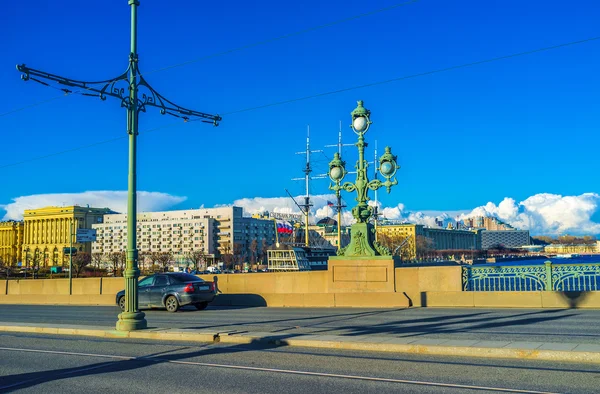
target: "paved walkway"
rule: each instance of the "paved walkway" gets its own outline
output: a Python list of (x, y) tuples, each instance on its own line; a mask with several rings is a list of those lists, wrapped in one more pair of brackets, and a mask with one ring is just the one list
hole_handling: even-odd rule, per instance
[(144, 330), (128, 332), (117, 332), (113, 327), (84, 325), (6, 322), (0, 324), (0, 332), (13, 332), (100, 337), (104, 338), (139, 339), (155, 340), (159, 341), (214, 342), (237, 344), (251, 344), (265, 346), (296, 346), (300, 347), (371, 351), (454, 356), (541, 360), (593, 363), (600, 363), (600, 345), (570, 342), (491, 341), (487, 340), (439, 339), (415, 337), (397, 337), (389, 335), (323, 335), (268, 332), (208, 329), (162, 328), (152, 328)]
[[(291, 335), (330, 335), (365, 338), (378, 337), (412, 339), (519, 342), (561, 343), (565, 341), (580, 344), (591, 344), (600, 345), (600, 310), (584, 309), (545, 309), (435, 308), (385, 309), (342, 308), (272, 308), (263, 307), (251, 308), (217, 307), (210, 306), (205, 311), (197, 311), (192, 306), (174, 314), (161, 310), (145, 310), (149, 327), (158, 328), (175, 328), (244, 333), (263, 332)], [(5, 322), (35, 324), (70, 324), (114, 328), (119, 310), (115, 307), (27, 305), (0, 305), (0, 323)]]

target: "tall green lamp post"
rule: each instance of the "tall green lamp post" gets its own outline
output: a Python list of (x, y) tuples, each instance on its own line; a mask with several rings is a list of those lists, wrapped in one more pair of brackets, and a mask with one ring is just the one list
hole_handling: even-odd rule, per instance
[[(119, 316), (116, 326), (116, 330), (129, 331), (147, 328), (144, 312), (139, 311), (138, 298), (138, 284), (137, 280), (140, 274), (138, 266), (138, 253), (136, 239), (137, 200), (136, 193), (137, 188), (136, 175), (136, 150), (138, 131), (138, 120), (140, 112), (145, 112), (148, 107), (159, 107), (161, 115), (168, 114), (187, 121), (191, 118), (217, 126), (222, 119), (219, 115), (213, 115), (182, 107), (167, 99), (150, 86), (141, 73), (138, 64), (137, 39), (137, 8), (140, 4), (139, 0), (128, 0), (127, 2), (131, 9), (131, 20), (130, 31), (131, 35), (129, 61), (127, 70), (117, 77), (102, 81), (83, 81), (71, 79), (31, 68), (23, 64), (17, 65), (17, 69), (24, 74), (20, 77), (25, 81), (31, 80), (48, 86), (48, 82), (57, 83), (66, 94), (77, 93), (87, 96), (97, 97), (104, 101), (108, 97), (116, 98), (127, 111), (127, 130), (129, 141), (127, 231), (127, 245), (126, 268), (124, 273), (125, 281), (125, 309)], [(78, 88), (76, 92), (67, 87)], [(140, 93), (140, 88), (144, 88), (144, 92)], [(125, 86), (118, 86), (119, 82)]]
[(347, 173), (344, 162), (339, 153), (335, 153), (333, 159), (329, 164), (329, 176), (333, 183), (329, 188), (339, 194), (341, 190), (352, 192), (356, 191), (357, 195), (356, 200), (358, 204), (352, 208), (352, 213), (357, 222), (351, 226), (351, 237), (350, 244), (344, 248), (338, 250), (338, 255), (350, 257), (391, 256), (390, 250), (375, 242), (375, 230), (369, 220), (374, 212), (374, 208), (368, 205), (368, 190), (376, 190), (385, 186), (389, 194), (391, 187), (398, 183), (394, 177), (399, 167), (397, 163), (397, 157), (392, 154), (390, 146), (385, 148), (385, 153), (379, 158), (379, 172), (385, 179), (384, 183), (380, 179), (368, 180), (367, 173), (368, 164), (365, 158), (364, 151), (368, 145), (365, 141), (364, 136), (372, 123), (370, 119), (371, 112), (365, 108), (362, 101), (358, 101), (357, 107), (351, 112), (352, 122), (351, 127), (358, 136), (358, 142), (354, 145), (358, 147), (359, 156), (356, 166), (357, 174), (355, 182), (346, 182), (342, 183)]

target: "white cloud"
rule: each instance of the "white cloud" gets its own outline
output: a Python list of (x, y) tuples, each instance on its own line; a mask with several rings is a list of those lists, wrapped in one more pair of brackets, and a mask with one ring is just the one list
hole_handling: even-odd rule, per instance
[[(126, 212), (127, 208), (127, 191), (88, 191), (80, 193), (70, 193), (42, 194), (18, 197), (13, 199), (13, 202), (5, 205), (0, 205), (0, 209), (7, 211), (2, 220), (22, 220), (24, 210), (50, 206), (64, 206), (77, 205), (84, 206), (88, 205), (97, 208), (109, 208), (117, 212)], [(186, 200), (186, 197), (175, 196), (165, 193), (155, 192), (137, 191), (138, 211), (154, 211), (167, 209)]]
[[(461, 219), (476, 216), (493, 216), (517, 228), (530, 230), (532, 234), (544, 234), (553, 235), (566, 233), (575, 235), (586, 234), (600, 234), (600, 224), (591, 219), (594, 214), (600, 212), (600, 193), (585, 193), (578, 196), (564, 196), (546, 193), (540, 193), (517, 203), (513, 198), (506, 197), (497, 204), (492, 202), (467, 211), (408, 211), (403, 203), (383, 208), (379, 202), (379, 212), (387, 219), (426, 225), (432, 227), (436, 227), (436, 219), (446, 225), (457, 217)], [(83, 193), (61, 194), (46, 194), (17, 197), (10, 203), (0, 207), (6, 211), (3, 220), (20, 220), (24, 210), (48, 206), (57, 206), (78, 204), (82, 206), (107, 207), (118, 212), (126, 212), (126, 191), (88, 191)], [(271, 198), (257, 197), (235, 200), (232, 205), (243, 207), (246, 214), (267, 211), (289, 213), (301, 213), (290, 197), (277, 197)], [(187, 198), (163, 193), (138, 191), (138, 210), (143, 211), (156, 211), (170, 209)], [(311, 213), (316, 220), (326, 217), (336, 217), (335, 208), (327, 206), (328, 201), (335, 203), (337, 198), (333, 194), (311, 195)], [(343, 213), (342, 224), (347, 225), (355, 222), (350, 210), (355, 200), (349, 200)], [(299, 204), (303, 203), (304, 195), (294, 197)], [(374, 201), (369, 201), (369, 205), (374, 205)]]
[[(600, 223), (593, 222), (591, 218), (600, 208), (600, 195), (596, 193), (587, 193), (577, 196), (564, 196), (546, 193), (542, 193), (530, 197), (518, 203), (512, 198), (507, 197), (497, 204), (490, 202), (471, 210), (453, 211), (408, 211), (403, 203), (390, 207), (382, 207), (379, 202), (379, 212), (387, 219), (426, 225), (432, 227), (436, 227), (436, 219), (443, 222), (444, 226), (458, 218), (462, 219), (475, 216), (493, 216), (517, 228), (530, 230), (532, 234), (600, 234)], [(261, 198), (247, 198), (234, 201), (234, 205), (244, 207), (247, 213), (270, 211), (301, 213), (289, 197)], [(335, 196), (331, 194), (310, 196), (313, 206), (311, 211), (317, 220), (328, 216), (335, 217), (335, 210), (327, 205), (327, 201), (335, 202)], [(353, 200), (343, 213), (342, 224), (352, 224), (354, 220), (349, 210), (353, 204)], [(297, 196), (296, 201), (301, 204), (304, 196)], [(375, 205), (374, 201), (369, 201), (369, 205)]]
[(600, 223), (592, 222), (591, 217), (598, 211), (600, 204), (600, 194), (594, 193), (585, 193), (578, 196), (564, 196), (555, 194), (541, 193), (530, 197), (517, 204), (514, 199), (507, 197), (497, 205), (491, 202), (475, 209), (470, 213), (463, 216), (467, 217), (483, 215), (494, 216), (518, 228), (529, 229), (532, 234), (600, 234)]
[[(270, 212), (291, 213), (299, 214), (301, 211), (290, 197), (274, 197), (270, 198), (262, 197), (257, 197), (253, 198), (246, 198), (235, 200), (232, 205), (242, 207), (246, 215), (250, 215), (256, 213)], [(310, 202), (313, 206), (311, 208), (311, 221), (315, 218), (318, 220), (322, 218), (335, 216), (336, 212), (334, 208), (328, 206), (328, 201), (336, 204), (336, 198), (334, 194), (325, 194), (323, 195), (310, 195)], [(343, 213), (343, 223), (350, 223), (353, 219), (351, 214), (348, 210)], [(304, 202), (304, 195), (294, 196), (294, 200), (301, 206)]]

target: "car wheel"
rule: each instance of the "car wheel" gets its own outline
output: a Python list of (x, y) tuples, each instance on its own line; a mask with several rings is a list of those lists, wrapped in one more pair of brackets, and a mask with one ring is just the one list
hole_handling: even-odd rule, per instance
[(208, 302), (200, 302), (193, 305), (195, 306), (197, 310), (203, 310), (207, 308), (208, 304)]
[(125, 311), (125, 296), (121, 296), (118, 301), (118, 305), (121, 310), (124, 311)]
[(179, 304), (175, 296), (169, 296), (165, 301), (165, 306), (167, 310), (168, 311), (174, 313), (172, 312), (177, 312), (179, 308)]

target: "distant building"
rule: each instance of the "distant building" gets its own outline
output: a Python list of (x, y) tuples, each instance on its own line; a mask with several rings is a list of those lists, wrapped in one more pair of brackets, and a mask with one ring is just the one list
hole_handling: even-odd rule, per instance
[[(204, 252), (209, 260), (231, 254), (248, 259), (253, 252), (252, 244), (256, 240), (257, 249), (264, 245), (271, 245), (275, 243), (275, 227), (274, 220), (244, 217), (242, 207), (229, 207), (207, 208), (171, 211), (139, 213), (137, 219), (137, 240), (139, 252), (172, 252), (176, 260), (184, 258), (185, 254), (193, 250), (200, 250)], [(127, 214), (112, 214), (105, 217), (104, 223), (94, 226), (97, 230), (97, 240), (94, 244), (94, 252), (107, 253), (125, 251), (127, 246)]]
[(530, 245), (530, 236), (528, 230), (483, 230), (481, 233), (481, 249), (486, 250), (499, 246), (507, 248), (518, 248), (526, 245)]
[(512, 226), (499, 220), (498, 218), (490, 216), (478, 216), (475, 217), (463, 219), (464, 226), (472, 228), (479, 228), (491, 231), (516, 230)]
[[(207, 256), (215, 253), (215, 238), (213, 233), (216, 228), (215, 220), (210, 217), (206, 218), (193, 210), (187, 211), (153, 212), (138, 213), (137, 218), (137, 248), (140, 253), (151, 252), (171, 252), (175, 254), (181, 254), (194, 250), (203, 251)], [(93, 253), (111, 253), (127, 251), (127, 214), (109, 214), (104, 217), (104, 222), (92, 226), (97, 230), (97, 237), (92, 249)]]
[(342, 248), (348, 245), (350, 240), (350, 226), (345, 226), (341, 227), (340, 237), (338, 237), (337, 228), (337, 221), (331, 218), (327, 217), (320, 220), (314, 225), (309, 225), (309, 243), (311, 247), (330, 249), (337, 249), (339, 241), (341, 241), (340, 247)]
[(22, 260), (22, 249), (24, 230), (24, 223), (21, 221), (7, 221), (3, 222), (0, 222), (0, 261), (7, 265), (15, 265)]
[(434, 250), (477, 250), (481, 248), (481, 244), (479, 235), (479, 231), (467, 230), (442, 229), (432, 228), (424, 228), (423, 231), (425, 237), (433, 240), (433, 244)]
[(91, 243), (76, 243), (76, 235), (79, 229), (89, 229), (95, 224), (102, 223), (105, 214), (113, 212), (107, 208), (95, 208), (76, 206), (63, 207), (49, 207), (26, 210), (24, 212), (24, 235), (22, 247), (23, 259), (23, 264), (29, 266), (33, 265), (42, 267), (55, 266), (62, 266), (67, 256), (63, 253), (65, 248), (71, 246), (71, 235), (74, 247), (81, 252), (91, 253)]
[(600, 253), (600, 241), (598, 241), (594, 244), (580, 244), (570, 245), (556, 244), (546, 245), (544, 248), (544, 252), (550, 254), (587, 254)]
[(481, 248), (480, 231), (476, 230), (462, 230), (435, 228), (431, 228), (416, 224), (401, 224), (397, 225), (391, 225), (379, 226), (377, 229), (377, 234), (386, 235), (397, 241), (399, 246), (402, 245), (406, 258), (413, 259), (417, 258), (418, 246), (418, 237), (431, 240), (431, 248), (434, 250), (477, 250)]

